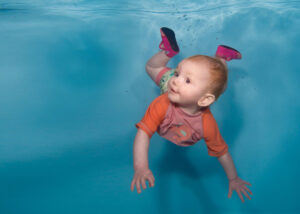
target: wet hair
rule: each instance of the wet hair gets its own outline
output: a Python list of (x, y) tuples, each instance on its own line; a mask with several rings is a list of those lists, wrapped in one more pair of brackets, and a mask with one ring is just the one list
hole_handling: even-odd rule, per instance
[(194, 56), (189, 57), (185, 60), (188, 60), (194, 62), (203, 62), (203, 61), (207, 62), (210, 69), (209, 69), (211, 76), (211, 80), (209, 84), (209, 87), (208, 92), (214, 94), (215, 98), (216, 101), (219, 97), (225, 90), (227, 86), (228, 72), (227, 66), (226, 65), (224, 60), (224, 62), (220, 59), (216, 57), (212, 57), (203, 55), (196, 55)]

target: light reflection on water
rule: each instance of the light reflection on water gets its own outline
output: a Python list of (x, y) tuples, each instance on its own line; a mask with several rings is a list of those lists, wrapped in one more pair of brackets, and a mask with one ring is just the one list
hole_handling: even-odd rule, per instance
[(166, 14), (170, 14), (176, 17), (182, 17), (186, 19), (197, 18), (208, 15), (213, 16), (218, 16), (221, 14), (233, 14), (238, 12), (250, 10), (252, 8), (262, 8), (270, 10), (277, 13), (284, 13), (290, 11), (299, 11), (300, 5), (299, 1), (237, 1), (190, 1), (186, 2), (182, 1), (113, 1), (78, 1), (74, 0), (48, 1), (30, 0), (32, 1), (9, 1), (0, 3), (0, 14), (7, 12), (18, 11), (18, 12), (27, 10), (33, 12), (39, 11), (41, 13), (64, 16), (70, 16), (76, 18), (80, 18), (84, 20), (91, 20), (113, 15), (116, 16), (121, 15), (141, 17), (145, 18), (151, 15), (162, 16)]

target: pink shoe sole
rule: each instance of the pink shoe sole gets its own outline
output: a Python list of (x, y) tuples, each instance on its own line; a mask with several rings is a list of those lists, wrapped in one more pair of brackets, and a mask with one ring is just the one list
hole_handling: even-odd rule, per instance
[(232, 48), (228, 46), (223, 45), (219, 45), (216, 52), (216, 56), (224, 59), (227, 61), (229, 61), (233, 59), (241, 59), (242, 57), (241, 53), (235, 49)]

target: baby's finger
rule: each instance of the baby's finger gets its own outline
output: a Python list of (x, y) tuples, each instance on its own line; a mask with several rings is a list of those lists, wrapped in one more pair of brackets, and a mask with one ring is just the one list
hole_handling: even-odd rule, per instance
[(248, 185), (251, 186), (251, 184), (249, 182), (243, 181), (243, 183)]
[(244, 189), (241, 189), (241, 190), (248, 199), (251, 200), (251, 199), (247, 193)]
[(155, 179), (153, 175), (151, 177), (153, 181), (154, 184), (155, 180)]
[(135, 191), (134, 190), (135, 179), (133, 179), (131, 183), (131, 191)]
[(143, 189), (147, 189), (146, 188), (145, 178), (142, 178), (141, 181)]
[(148, 178), (149, 185), (150, 187), (154, 187), (154, 177), (152, 176)]
[(229, 191), (228, 198), (231, 198), (232, 194), (232, 188), (229, 188)]
[(237, 192), (239, 196), (243, 203), (244, 203), (244, 199), (240, 191), (238, 189)]
[(247, 188), (244, 184), (243, 188), (247, 190), (252, 196), (254, 194), (249, 190), (251, 189)]
[(140, 181), (139, 177), (136, 182), (136, 186), (138, 194), (139, 193), (141, 193)]

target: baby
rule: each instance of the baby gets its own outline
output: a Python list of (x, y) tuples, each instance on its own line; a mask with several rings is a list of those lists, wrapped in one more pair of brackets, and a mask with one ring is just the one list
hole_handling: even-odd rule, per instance
[(134, 176), (131, 183), (131, 192), (136, 184), (137, 193), (141, 193), (140, 185), (146, 190), (146, 180), (148, 180), (150, 187), (153, 187), (155, 179), (148, 165), (148, 151), (150, 138), (157, 131), (159, 135), (180, 146), (190, 146), (204, 139), (208, 149), (208, 155), (217, 157), (224, 169), (229, 180), (229, 192), (228, 197), (230, 198), (233, 190), (237, 191), (240, 198), (244, 203), (243, 192), (248, 199), (251, 199), (246, 191), (252, 195), (252, 193), (244, 184), (251, 185), (251, 184), (239, 178), (230, 154), (228, 150), (228, 146), (223, 139), (220, 133), (216, 122), (210, 110), (209, 106), (217, 100), (220, 95), (224, 92), (227, 84), (227, 71), (226, 61), (233, 59), (241, 59), (241, 54), (236, 50), (227, 46), (221, 45), (217, 48), (216, 57), (212, 57), (201, 55), (196, 55), (185, 59), (180, 62), (175, 70), (167, 67), (166, 66), (169, 60), (174, 56), (179, 53), (179, 48), (177, 44), (174, 32), (170, 29), (164, 27), (160, 29), (162, 40), (159, 46), (162, 50), (153, 56), (146, 64), (146, 71), (152, 79), (161, 88), (161, 95), (154, 100), (148, 108), (142, 120), (135, 125), (138, 129), (135, 139), (133, 151), (134, 155)]

